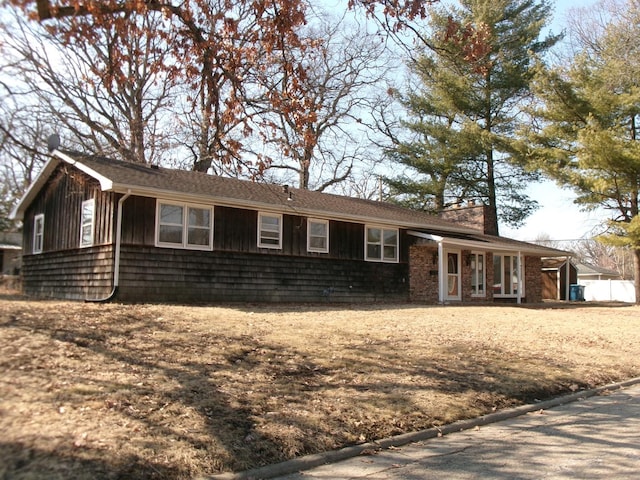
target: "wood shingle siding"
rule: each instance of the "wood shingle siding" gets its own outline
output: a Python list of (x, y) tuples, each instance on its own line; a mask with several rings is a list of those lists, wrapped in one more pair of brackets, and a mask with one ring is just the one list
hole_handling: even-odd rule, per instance
[(48, 253), (49, 254), (27, 255), (23, 257), (23, 288), (25, 294), (38, 297), (49, 297), (79, 300), (104, 298), (111, 292), (113, 271), (113, 251), (111, 246), (103, 246)]
[(116, 299), (123, 301), (191, 302), (337, 302), (408, 301), (408, 266), (404, 264), (386, 264), (361, 261), (349, 261), (321, 258), (229, 252), (209, 252), (129, 246), (122, 246), (120, 280), (120, 287)]

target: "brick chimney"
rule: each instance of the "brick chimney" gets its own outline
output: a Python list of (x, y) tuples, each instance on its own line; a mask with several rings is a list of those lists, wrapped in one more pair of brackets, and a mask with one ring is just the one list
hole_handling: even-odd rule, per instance
[(473, 200), (464, 205), (458, 204), (441, 212), (440, 216), (442, 219), (459, 225), (477, 230), (482, 233), (492, 235), (498, 234), (492, 231), (493, 230), (490, 210), (488, 206), (483, 204), (476, 204)]

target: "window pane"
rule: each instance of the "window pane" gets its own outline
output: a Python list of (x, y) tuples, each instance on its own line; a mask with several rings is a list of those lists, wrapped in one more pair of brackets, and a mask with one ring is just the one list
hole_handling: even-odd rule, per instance
[(471, 266), (472, 294), (483, 295), (484, 293), (484, 254), (471, 254)]
[(175, 226), (161, 225), (159, 228), (159, 241), (163, 243), (170, 243), (182, 245), (182, 226)]
[(189, 208), (189, 226), (194, 227), (210, 227), (210, 210), (206, 209), (193, 208)]
[(317, 250), (326, 250), (327, 245), (326, 244), (326, 238), (324, 237), (311, 237), (309, 241), (310, 248)]
[(508, 294), (512, 294), (511, 285), (509, 281), (511, 277), (512, 268), (511, 270), (511, 257), (506, 255), (504, 256), (503, 265), (504, 270), (503, 273), (503, 293)]
[(458, 272), (458, 254), (454, 253), (448, 253), (447, 258), (448, 256), (448, 273), (451, 274), (457, 274)]
[(38, 253), (42, 252), (43, 248), (43, 239), (44, 219), (44, 215), (39, 215), (34, 218), (34, 232), (33, 249), (33, 253)]
[(93, 209), (94, 205), (93, 201), (87, 201), (82, 203), (82, 214), (83, 222), (88, 218), (90, 219), (93, 215)]
[(279, 217), (263, 216), (262, 215), (261, 220), (262, 229), (273, 230), (279, 230), (279, 221), (280, 221)]
[(322, 237), (326, 236), (327, 228), (327, 224), (323, 223), (314, 222), (310, 222), (310, 234), (313, 236), (322, 236)]
[(93, 244), (93, 228), (94, 204), (94, 200), (87, 200), (82, 203), (81, 210), (81, 231), (80, 246), (89, 246)]
[(160, 223), (162, 224), (183, 225), (183, 208), (180, 206), (163, 204), (160, 208)]
[(372, 244), (368, 244), (367, 247), (367, 258), (374, 259), (381, 259), (381, 247), (380, 245)]
[(458, 292), (458, 276), (456, 275), (448, 275), (448, 296), (455, 297), (457, 297), (459, 293)]
[(396, 246), (397, 244), (397, 232), (394, 230), (384, 230), (384, 244), (387, 245), (391, 245)]
[(188, 233), (188, 245), (208, 246), (210, 242), (210, 230), (202, 228), (189, 228)]
[(384, 260), (396, 260), (396, 248), (395, 246), (391, 246), (385, 245), (384, 248)]
[(278, 246), (279, 244), (279, 240), (276, 236), (276, 238), (273, 238), (261, 237), (261, 244), (264, 245), (269, 245)]
[(91, 225), (86, 225), (82, 227), (81, 241), (81, 245), (91, 245), (92, 243), (92, 232)]
[(517, 260), (517, 256), (512, 256), (512, 266), (511, 270), (512, 274), (512, 278), (511, 287), (512, 293), (517, 294), (518, 292), (518, 277)]
[(493, 284), (494, 294), (502, 294), (502, 256), (500, 255), (494, 254), (493, 258), (494, 268), (494, 280)]
[(367, 242), (370, 243), (380, 243), (381, 241), (382, 234), (381, 229), (373, 228), (369, 228), (367, 231)]

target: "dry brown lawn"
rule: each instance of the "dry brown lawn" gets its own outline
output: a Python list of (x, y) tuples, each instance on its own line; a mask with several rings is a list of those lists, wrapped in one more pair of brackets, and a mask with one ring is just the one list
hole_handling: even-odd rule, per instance
[(183, 479), (251, 468), (299, 456), (440, 425), (515, 405), (640, 375), (640, 307), (607, 305), (467, 306), (370, 305), (366, 306), (195, 306), (95, 304), (28, 300), (4, 295), (0, 305), (0, 478), (24, 479), (37, 478), (160, 478)]

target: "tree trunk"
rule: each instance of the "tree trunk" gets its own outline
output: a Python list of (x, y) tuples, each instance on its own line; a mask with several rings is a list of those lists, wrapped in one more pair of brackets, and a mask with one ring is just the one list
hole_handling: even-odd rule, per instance
[(640, 248), (633, 248), (634, 271), (634, 275), (635, 297), (635, 304), (640, 305)]
[(487, 153), (487, 183), (488, 207), (486, 213), (488, 218), (485, 220), (486, 230), (486, 234), (498, 236), (499, 234), (498, 218), (497, 213), (497, 200), (495, 180), (495, 175), (493, 155), (493, 151), (489, 150)]

